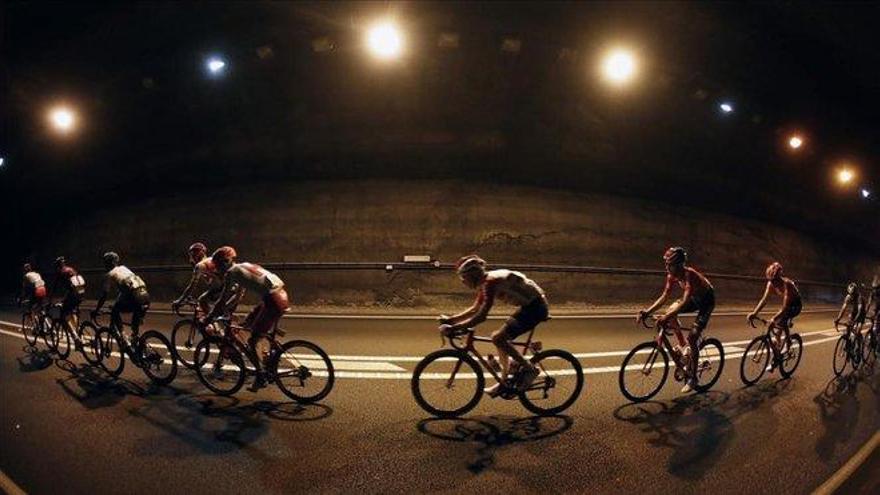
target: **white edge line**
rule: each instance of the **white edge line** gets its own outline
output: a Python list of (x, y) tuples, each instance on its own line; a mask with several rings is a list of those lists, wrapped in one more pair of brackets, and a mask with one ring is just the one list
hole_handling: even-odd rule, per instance
[(877, 430), (873, 435), (850, 459), (827, 480), (814, 491), (812, 495), (830, 495), (837, 491), (868, 458), (880, 445), (880, 430)]
[(26, 495), (26, 492), (22, 489), (7, 475), (0, 469), (0, 491), (1, 491), (9, 495)]

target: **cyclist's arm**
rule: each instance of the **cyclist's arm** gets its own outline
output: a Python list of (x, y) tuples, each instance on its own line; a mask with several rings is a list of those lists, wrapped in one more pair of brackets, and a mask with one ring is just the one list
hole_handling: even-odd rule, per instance
[(478, 311), (479, 307), (479, 302), (475, 301), (473, 305), (464, 311), (455, 315), (451, 316), (447, 319), (448, 324), (452, 324), (454, 325), (470, 317)]
[(176, 302), (181, 302), (187, 298), (191, 293), (196, 283), (200, 277), (200, 274), (194, 270), (189, 282), (185, 289)]
[[(765, 306), (770, 294), (771, 290), (771, 285), (769, 281), (765, 287), (764, 293), (762, 297), (752, 312), (752, 315), (757, 315)], [(787, 307), (784, 299), (783, 308)], [(788, 290), (786, 287), (786, 295), (788, 294)]]
[(469, 316), (452, 325), (457, 330), (471, 328), (485, 321), (494, 302), (494, 289), (488, 286), (484, 286), (475, 303), (475, 307), (473, 313)]
[(654, 312), (668, 300), (671, 289), (671, 285), (668, 279), (663, 291), (659, 297), (650, 307), (645, 310), (645, 313), (649, 315)]
[(850, 302), (850, 298), (851, 297), (847, 296), (844, 301), (838, 314), (836, 318), (835, 317), (835, 322), (840, 322), (843, 317), (846, 310)]
[(227, 306), (226, 301), (231, 296), (236, 296), (237, 285), (232, 282), (228, 276), (224, 280), (223, 288), (220, 295), (214, 304), (208, 315), (206, 316), (206, 320), (212, 320), (220, 316)]
[(99, 311), (103, 306), (105, 302), (109, 292), (111, 288), (112, 280), (108, 275), (105, 280), (101, 294), (97, 302), (95, 312)]

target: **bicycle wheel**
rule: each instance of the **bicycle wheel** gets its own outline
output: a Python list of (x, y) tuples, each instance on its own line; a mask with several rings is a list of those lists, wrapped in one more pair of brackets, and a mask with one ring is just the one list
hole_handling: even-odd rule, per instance
[(766, 336), (760, 336), (753, 339), (746, 349), (742, 357), (740, 365), (740, 376), (742, 381), (746, 386), (750, 386), (760, 380), (767, 368), (771, 355), (773, 354)]
[(431, 353), (418, 363), (413, 373), (411, 389), (417, 404), (428, 413), (441, 418), (457, 417), (473, 409), (481, 399), (485, 382), (482, 370), (475, 360), (465, 352), (453, 349), (442, 349)]
[(619, 374), (619, 386), (622, 394), (629, 400), (633, 402), (641, 402), (649, 399), (658, 393), (667, 379), (669, 370), (669, 358), (665, 350), (654, 341), (638, 344), (626, 357), (623, 362)]
[(100, 342), (97, 337), (98, 329), (91, 321), (83, 321), (79, 328), (79, 337), (81, 345), (80, 351), (88, 364), (93, 365), (99, 365), (101, 361), (101, 355)]
[(201, 334), (198, 330), (196, 323), (191, 319), (184, 319), (175, 324), (171, 334), (171, 338), (172, 350), (178, 362), (188, 369), (195, 369), (195, 365), (193, 359), (195, 348), (201, 339)]
[(53, 324), (51, 320), (47, 317), (43, 317), (39, 327), (42, 338), (47, 348), (50, 352), (55, 352), (55, 340)]
[(27, 344), (31, 347), (35, 347), (36, 345), (38, 335), (37, 322), (32, 312), (27, 312), (22, 315), (22, 324), (21, 329)]
[(153, 329), (144, 333), (140, 338), (137, 345), (138, 365), (153, 382), (159, 385), (166, 385), (172, 382), (176, 376), (178, 367), (170, 342), (165, 336)]
[(873, 331), (870, 331), (864, 335), (862, 350), (862, 361), (867, 367), (874, 364), (876, 357), (876, 338)]
[(584, 385), (584, 377), (580, 362), (569, 352), (562, 350), (555, 349), (540, 352), (531, 358), (531, 363), (539, 369), (540, 373), (530, 387), (519, 395), (520, 401), (525, 408), (534, 414), (543, 416), (557, 414), (569, 408), (578, 398)]
[(802, 355), (803, 344), (801, 336), (795, 333), (790, 335), (790, 342), (788, 351), (783, 356), (780, 365), (780, 372), (783, 378), (790, 378), (799, 365)]
[(55, 351), (60, 359), (67, 359), (71, 352), (71, 338), (65, 322), (61, 321), (55, 323), (56, 328), (55, 328), (54, 332), (55, 337), (53, 342)]
[(848, 338), (844, 335), (839, 338), (836, 343), (833, 358), (833, 371), (836, 376), (840, 377), (845, 369), (849, 357), (848, 348)]
[(234, 394), (243, 386), (246, 373), (245, 365), (242, 354), (231, 344), (219, 337), (206, 337), (197, 345), (193, 356), (196, 374), (203, 385), (216, 394), (226, 396)]
[(715, 338), (704, 339), (699, 348), (699, 360), (697, 364), (696, 391), (703, 392), (710, 389), (717, 381), (720, 377), (724, 366), (724, 352), (722, 344)]
[(120, 376), (124, 368), (125, 360), (121, 344), (113, 332), (108, 328), (104, 327), (99, 330), (96, 339), (96, 344), (100, 358), (100, 365), (108, 374), (114, 378)]
[(857, 370), (860, 366), (862, 359), (862, 344), (863, 340), (860, 332), (854, 332), (851, 338), (849, 350), (849, 359), (854, 370)]
[(303, 403), (309, 403), (321, 400), (329, 394), (334, 384), (335, 376), (333, 365), (329, 357), (320, 347), (307, 341), (295, 340), (283, 344), (270, 361), (269, 368), (274, 375), (276, 384), (283, 393), (294, 400)]

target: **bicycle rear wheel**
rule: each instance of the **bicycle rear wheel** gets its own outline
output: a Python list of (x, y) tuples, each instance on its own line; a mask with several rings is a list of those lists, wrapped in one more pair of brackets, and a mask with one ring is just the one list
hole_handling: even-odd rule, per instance
[(485, 382), (482, 370), (475, 360), (465, 352), (453, 349), (441, 349), (427, 355), (415, 368), (411, 383), (411, 390), (418, 405), (428, 413), (441, 418), (457, 417), (470, 411), (478, 404), (482, 396)]
[(108, 328), (104, 327), (99, 330), (96, 339), (96, 345), (99, 351), (100, 361), (100, 365), (108, 374), (114, 378), (120, 376), (124, 368), (125, 362), (125, 358), (121, 344), (114, 333)]
[(619, 386), (622, 394), (629, 400), (633, 402), (641, 402), (649, 399), (658, 393), (667, 379), (669, 370), (669, 358), (664, 349), (655, 342), (649, 341), (638, 345), (627, 355), (622, 364), (619, 374)]
[(740, 376), (742, 381), (746, 386), (750, 386), (760, 380), (767, 368), (772, 352), (770, 348), (770, 344), (765, 336), (759, 336), (752, 340), (746, 349), (742, 357), (740, 365)]
[(854, 370), (857, 370), (860, 366), (862, 359), (863, 338), (860, 332), (854, 331), (851, 338), (849, 352), (849, 359)]
[(310, 403), (321, 400), (329, 394), (334, 384), (335, 378), (334, 367), (328, 355), (318, 346), (310, 342), (299, 340), (295, 340), (283, 344), (273, 358), (269, 368), (275, 376), (275, 383), (283, 393), (294, 400), (303, 403)]
[(97, 337), (98, 333), (98, 328), (90, 321), (83, 321), (79, 328), (79, 335), (81, 346), (80, 351), (88, 364), (93, 365), (99, 365), (101, 361), (101, 355), (100, 342)]
[(216, 394), (226, 396), (235, 394), (244, 384), (246, 369), (242, 354), (230, 343), (220, 337), (205, 337), (196, 347), (193, 357), (196, 374), (203, 385)]
[(724, 366), (724, 352), (722, 344), (716, 338), (710, 338), (704, 340), (700, 346), (699, 353), (699, 359), (697, 363), (697, 370), (696, 385), (695, 389), (699, 392), (704, 392), (712, 387), (720, 377)]
[(55, 351), (60, 359), (67, 359), (71, 352), (71, 338), (65, 322), (63, 321), (55, 322), (54, 338), (53, 342)]
[(833, 370), (835, 375), (839, 377), (843, 374), (849, 357), (847, 347), (848, 349), (848, 344), (847, 337), (844, 335), (837, 340), (834, 351), (833, 360)]
[(780, 373), (785, 378), (790, 378), (799, 365), (802, 355), (803, 344), (801, 336), (795, 333), (790, 335), (790, 341), (788, 351), (782, 356), (782, 360), (780, 364)]
[(562, 350), (555, 349), (540, 352), (531, 358), (531, 363), (539, 369), (540, 373), (530, 387), (519, 395), (520, 401), (526, 409), (537, 415), (554, 415), (562, 412), (571, 406), (578, 398), (584, 385), (583, 371), (580, 362), (569, 352)]
[(165, 336), (155, 330), (151, 330), (146, 332), (139, 338), (137, 351), (138, 355), (137, 364), (154, 383), (161, 385), (166, 385), (172, 382), (176, 376), (178, 367), (170, 342)]
[(188, 369), (195, 369), (193, 358), (196, 346), (201, 339), (201, 334), (198, 330), (196, 322), (191, 319), (186, 319), (178, 322), (174, 327), (171, 334), (171, 339), (172, 349), (178, 362)]
[(867, 366), (873, 365), (876, 359), (876, 337), (873, 331), (869, 331), (864, 336), (862, 350), (862, 361)]
[(36, 345), (38, 335), (37, 328), (37, 321), (32, 312), (27, 312), (22, 315), (22, 324), (21, 329), (27, 344), (31, 347), (35, 347)]
[(54, 329), (52, 321), (47, 317), (42, 317), (40, 325), (40, 332), (45, 345), (50, 352), (55, 352), (55, 347), (56, 343), (54, 333)]

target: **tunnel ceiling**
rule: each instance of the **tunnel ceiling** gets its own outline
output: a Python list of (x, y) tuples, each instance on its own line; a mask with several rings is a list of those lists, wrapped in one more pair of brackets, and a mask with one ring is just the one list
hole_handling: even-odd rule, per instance
[[(1, 178), (5, 202), (21, 201), (23, 190), (49, 201), (78, 197), (80, 208), (91, 208), (90, 198), (131, 198), (173, 193), (187, 187), (256, 181), (385, 177), (422, 179), (453, 178), (519, 183), (652, 198), (784, 223), (809, 231), (877, 239), (877, 203), (846, 197), (830, 186), (829, 169), (841, 158), (857, 164), (866, 183), (877, 183), (879, 58), (873, 22), (880, 17), (877, 5), (771, 3), (759, 5), (684, 3), (363, 3), (36, 4), (9, 1), (3, 5), (3, 129), (0, 149), (9, 159)], [(599, 55), (613, 43), (625, 43), (640, 55), (640, 77), (631, 89), (612, 91), (595, 75)], [(363, 53), (362, 33), (372, 20), (387, 16), (395, 17), (405, 33), (406, 55), (394, 63), (378, 63)], [(54, 101), (69, 101), (81, 111), (83, 124), (72, 139), (59, 139), (45, 131), (45, 108)], [(811, 146), (795, 158), (779, 144), (795, 129), (805, 131)], [(222, 54), (230, 64), (223, 78), (207, 78), (202, 62), (211, 54)], [(717, 110), (720, 101), (734, 101), (735, 112), (724, 116)]]

